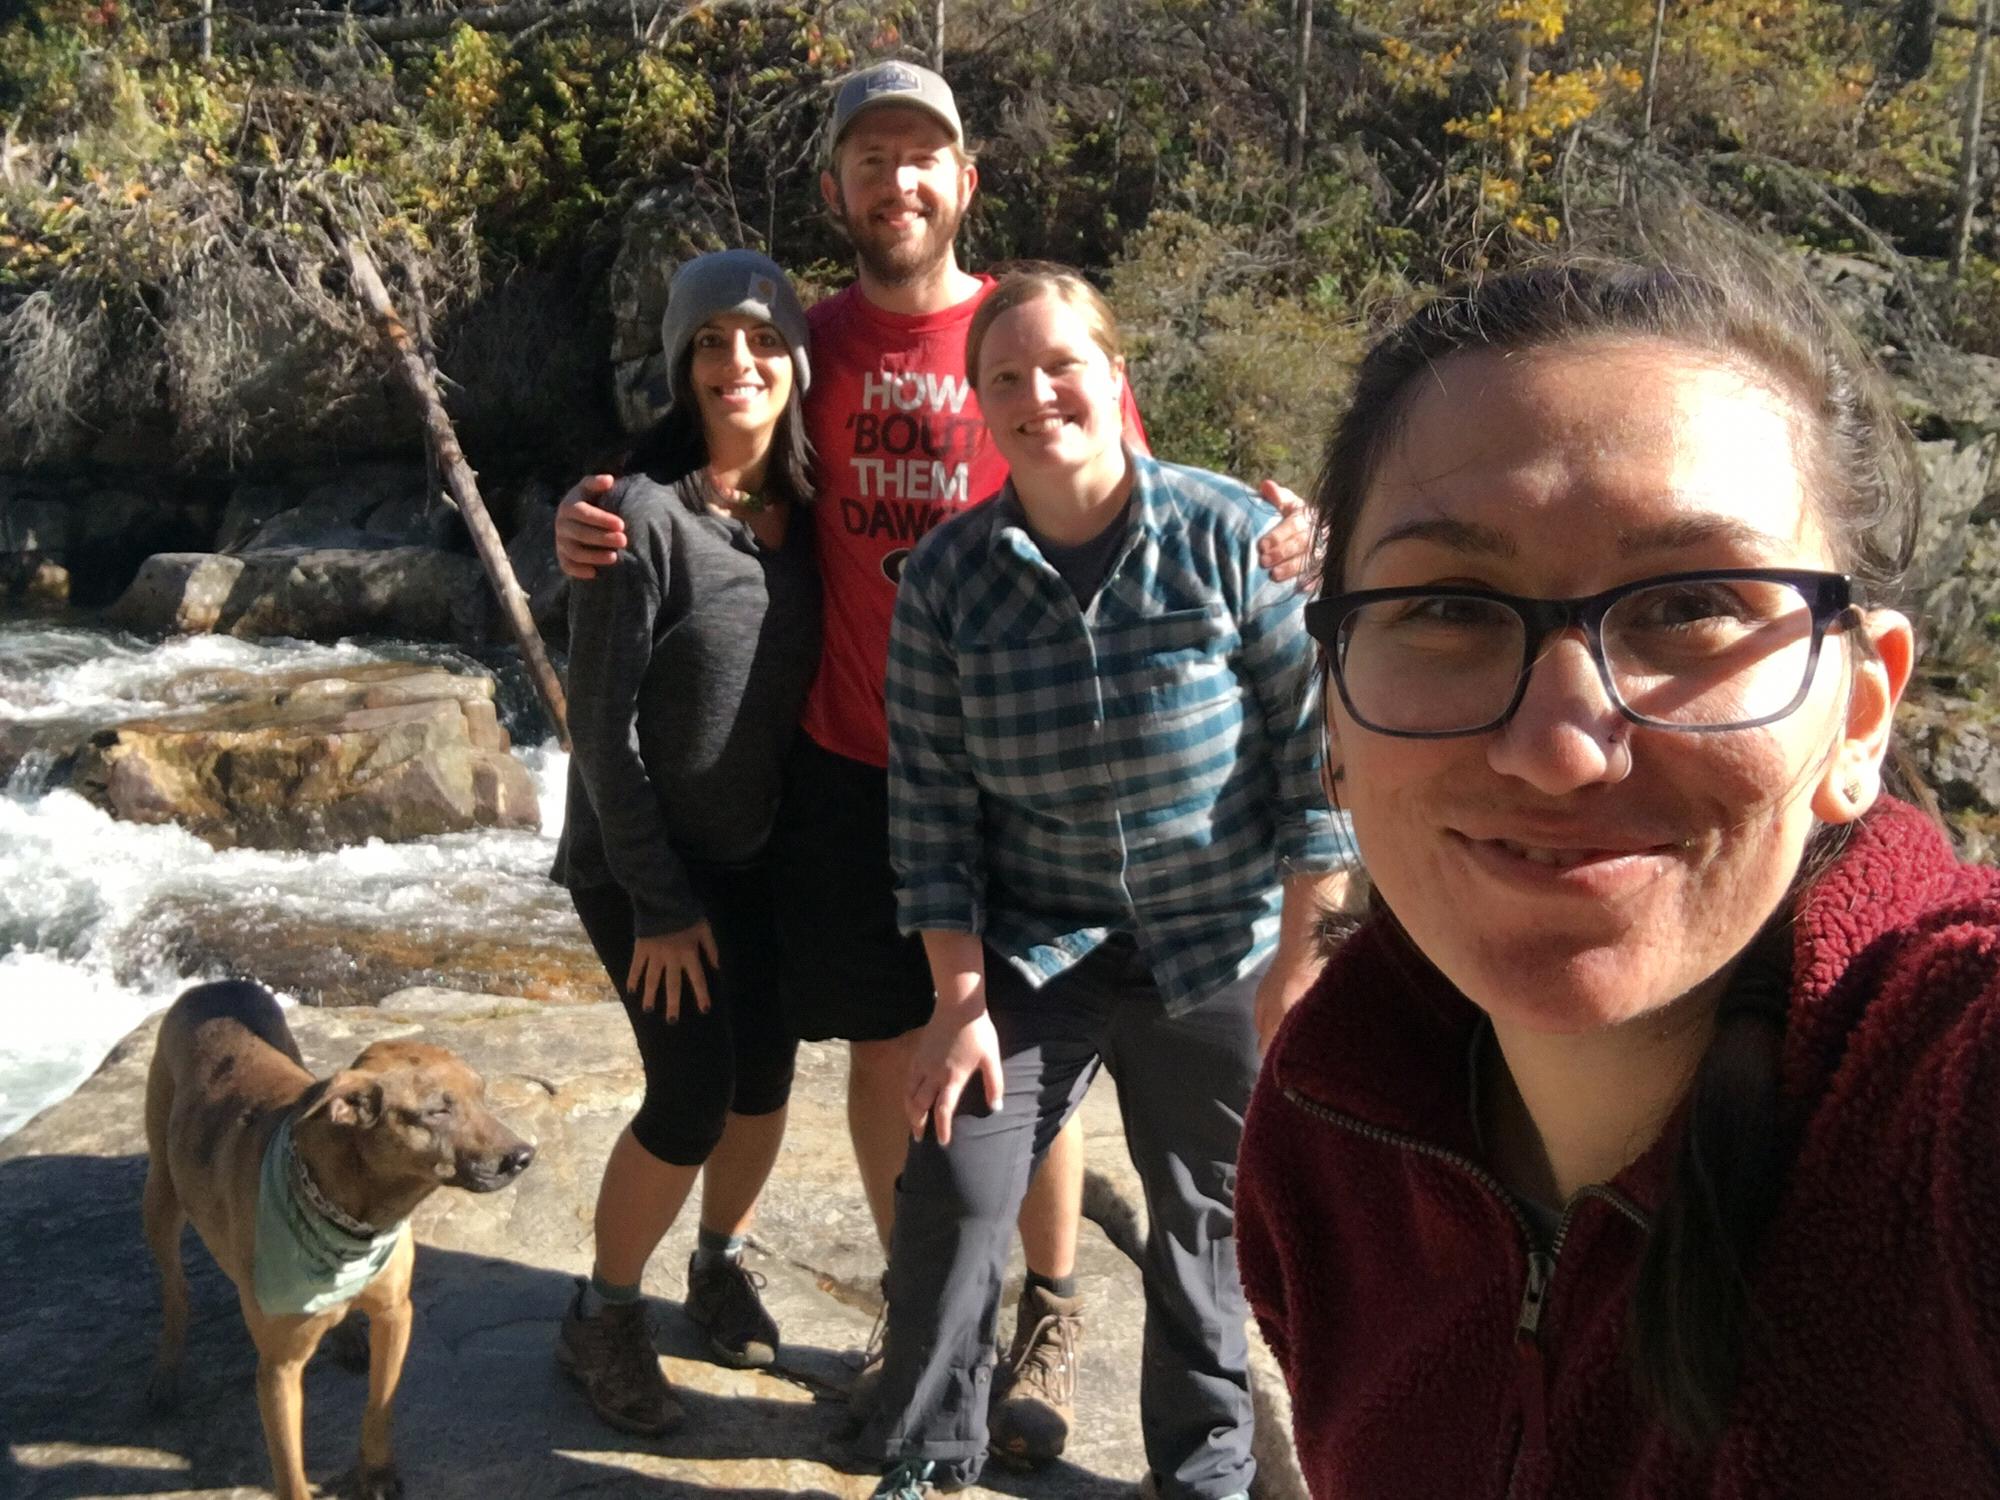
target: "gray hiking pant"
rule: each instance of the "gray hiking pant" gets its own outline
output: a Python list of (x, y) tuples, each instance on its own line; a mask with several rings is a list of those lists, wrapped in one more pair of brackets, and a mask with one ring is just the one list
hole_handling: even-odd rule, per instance
[(988, 1394), (1006, 1258), (1030, 1174), (1103, 1065), (1114, 1079), (1130, 1156), (1144, 1187), (1150, 1225), (1142, 1271), (1146, 1302), (1140, 1396), (1143, 1439), (1149, 1463), (1167, 1500), (1212, 1500), (1248, 1489), (1253, 1470), (1245, 1321), (1233, 1236), (1235, 1164), (1244, 1114), (1258, 1064), (1253, 1012), (1256, 974), (1171, 1017), (1129, 939), (1115, 939), (1036, 991), (990, 947), (986, 952), (988, 1000), (1004, 1063), (1004, 1104), (992, 1112), (976, 1077), (961, 1102), (947, 1149), (928, 1136), (911, 1146), (899, 1184), (887, 1289), (890, 1309), (884, 1369), (863, 1447), (887, 1460), (935, 1459), (940, 1480), (972, 1481), (986, 1458)]

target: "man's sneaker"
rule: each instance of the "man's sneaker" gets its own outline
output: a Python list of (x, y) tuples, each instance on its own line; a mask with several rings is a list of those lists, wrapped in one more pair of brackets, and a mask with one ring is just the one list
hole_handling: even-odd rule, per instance
[(707, 1334), (710, 1349), (719, 1362), (737, 1368), (763, 1368), (774, 1364), (781, 1335), (758, 1295), (765, 1278), (743, 1266), (737, 1258), (720, 1258), (703, 1267), (697, 1254), (689, 1259), (687, 1296), (683, 1305), (688, 1318)]
[(1036, 1468), (1061, 1456), (1073, 1424), (1078, 1350), (1081, 1339), (1082, 1297), (1061, 1298), (1033, 1285), (1024, 1288), (1018, 1305), (1013, 1343), (995, 1373), (989, 1420), (989, 1448), (995, 1460), (1012, 1467)]
[(642, 1303), (606, 1304), (598, 1314), (586, 1317), (581, 1311), (585, 1284), (579, 1279), (577, 1291), (565, 1313), (556, 1348), (557, 1362), (577, 1381), (597, 1417), (620, 1431), (650, 1437), (662, 1436), (678, 1428), (686, 1417), (662, 1371)]
[(870, 1500), (921, 1500), (932, 1489), (929, 1481), (935, 1467), (934, 1462), (921, 1460), (907, 1460), (894, 1465), (884, 1474), (871, 1494)]

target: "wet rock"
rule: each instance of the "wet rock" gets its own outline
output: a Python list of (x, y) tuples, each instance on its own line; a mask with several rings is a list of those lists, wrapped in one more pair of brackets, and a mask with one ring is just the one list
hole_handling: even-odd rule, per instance
[[(874, 1480), (831, 1465), (852, 1363), (873, 1322), (880, 1255), (845, 1140), (843, 1049), (810, 1045), (802, 1050), (785, 1149), (762, 1202), (749, 1257), (785, 1338), (776, 1370), (740, 1373), (711, 1364), (678, 1306), (696, 1215), (685, 1213), (647, 1269), (659, 1348), (692, 1420), (662, 1443), (625, 1437), (598, 1426), (550, 1358), (559, 1318), (590, 1257), (590, 1217), (601, 1167), (642, 1086), (623, 1014), (608, 1004), (466, 1020), (410, 1019), (374, 1010), (294, 1011), (290, 1019), (308, 1065), (323, 1075), (381, 1036), (418, 1035), (457, 1049), (484, 1073), (495, 1109), (538, 1145), (537, 1163), (508, 1191), (479, 1198), (440, 1192), (417, 1215), (416, 1330), (397, 1403), (397, 1450), (410, 1493), (434, 1500), (487, 1500), (496, 1495), (863, 1497)], [(9, 1413), (10, 1492), (25, 1500), (135, 1493), (206, 1500), (255, 1491), (267, 1474), (253, 1391), (254, 1357), (229, 1284), (188, 1237), (194, 1318), (181, 1412), (161, 1420), (143, 1415), (142, 1391), (158, 1317), (154, 1275), (136, 1227), (143, 1166), (142, 1088), (155, 1022), (130, 1037), (79, 1092), (0, 1145), (0, 1276), (22, 1292), (0, 1302), (0, 1405)], [(1087, 1224), (1077, 1270), (1089, 1306), (1081, 1362), (1079, 1424), (1065, 1461), (1038, 1475), (993, 1475), (996, 1488), (964, 1492), (1042, 1500), (1125, 1500), (1146, 1467), (1136, 1418), (1143, 1298), (1131, 1261)], [(307, 1470), (323, 1482), (351, 1464), (365, 1381), (320, 1358), (306, 1376)], [(1110, 1088), (1100, 1083), (1082, 1110), (1091, 1162), (1123, 1197), (1137, 1201)], [(1017, 1254), (1004, 1300), (1011, 1311), (1018, 1284)]]
[(113, 622), (137, 630), (170, 634), (208, 633), (218, 630), (244, 568), (242, 559), (228, 555), (196, 552), (156, 554), (141, 565), (140, 571), (111, 612)]
[(71, 580), (68, 569), (51, 559), (36, 552), (18, 554), (0, 554), (0, 600), (34, 611), (60, 610), (69, 603)]
[(394, 841), (485, 826), (536, 827), (539, 815), (533, 782), (513, 755), (491, 705), (492, 680), (393, 664), (379, 664), (339, 674), (293, 672), (221, 689), (208, 701), (160, 718), (133, 721), (94, 733), (77, 753), (70, 775), (73, 787), (112, 815), (138, 822), (174, 822), (219, 847), (321, 849), (377, 838)]
[[(522, 916), (508, 932), (454, 921), (443, 897), (431, 911), (396, 908), (373, 918), (354, 911), (322, 912), (269, 904), (254, 892), (215, 892), (158, 900), (136, 920), (149, 939), (132, 957), (133, 973), (162, 962), (182, 972), (255, 975), (277, 990), (308, 1005), (334, 1007), (380, 1004), (389, 1009), (427, 1015), (442, 1004), (439, 994), (480, 995), (484, 1014), (522, 1006), (587, 1004), (616, 998), (563, 893), (552, 887), (546, 905)], [(468, 879), (455, 897), (467, 910), (478, 911), (478, 881)]]

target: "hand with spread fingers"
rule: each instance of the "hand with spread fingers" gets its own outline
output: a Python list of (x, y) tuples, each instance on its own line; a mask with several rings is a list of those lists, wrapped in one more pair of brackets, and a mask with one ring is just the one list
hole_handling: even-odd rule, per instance
[(706, 970), (719, 967), (716, 945), (709, 924), (704, 920), (678, 932), (637, 939), (626, 985), (628, 993), (638, 1000), (642, 1009), (650, 1011), (657, 1002), (663, 1004), (665, 1020), (670, 1024), (678, 1022), (683, 992), (691, 994), (698, 1010), (706, 1015), (710, 1008)]

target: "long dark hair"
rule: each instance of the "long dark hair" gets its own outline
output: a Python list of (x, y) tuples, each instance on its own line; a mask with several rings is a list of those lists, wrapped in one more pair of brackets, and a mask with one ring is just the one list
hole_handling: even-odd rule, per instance
[[(703, 510), (714, 500), (706, 476), (709, 452), (691, 377), (693, 350), (689, 348), (670, 375), (671, 405), (664, 415), (636, 442), (623, 461), (624, 473), (642, 473), (662, 484), (675, 488), (688, 505)], [(793, 383), (772, 439), (765, 470), (765, 491), (803, 506), (813, 501), (812, 454), (804, 423), (801, 385), (795, 369)]]
[[(1853, 575), (1867, 604), (1894, 604), (1902, 594), (1919, 528), (1918, 484), (1912, 456), (1881, 376), (1850, 335), (1793, 271), (1750, 246), (1719, 242), (1679, 250), (1672, 265), (1566, 257), (1459, 286), (1427, 303), (1376, 342), (1361, 363), (1350, 404), (1329, 441), (1315, 495), (1326, 594), (1338, 591), (1363, 500), (1399, 429), (1418, 378), (1451, 355), (1478, 350), (1522, 351), (1591, 338), (1645, 338), (1688, 347), (1754, 369), (1789, 399), (1801, 420), (1806, 485), (1842, 570)], [(1832, 857), (1845, 830), (1817, 829), (1795, 888), (1739, 965), (1691, 1087), (1669, 1193), (1652, 1224), (1632, 1300), (1631, 1357), (1638, 1390), (1669, 1427), (1699, 1447), (1710, 1444), (1724, 1426), (1754, 1322), (1747, 1275), (1778, 1199), (1793, 1151), (1782, 1138), (1777, 1083), (1790, 974), (1788, 930), (1800, 889)], [(1890, 788), (1911, 795), (1921, 788), (1902, 759), (1889, 767)]]

